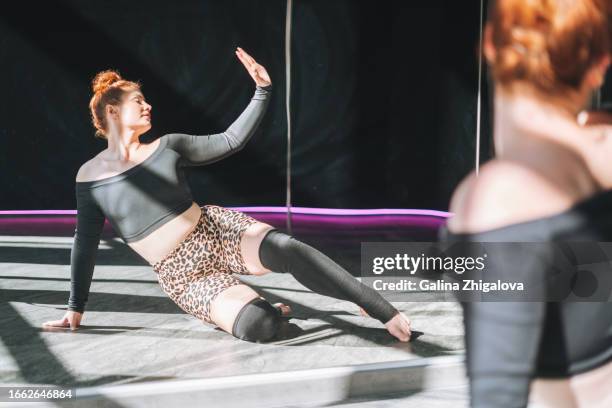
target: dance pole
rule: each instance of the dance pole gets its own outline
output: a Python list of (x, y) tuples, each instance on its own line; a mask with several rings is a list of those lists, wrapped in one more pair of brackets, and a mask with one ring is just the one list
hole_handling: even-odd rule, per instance
[(285, 35), (286, 85), (286, 106), (287, 128), (287, 145), (286, 168), (286, 198), (287, 220), (287, 229), (289, 234), (292, 234), (291, 209), (291, 114), (290, 107), (291, 63), (291, 28), (292, 6), (292, 0), (287, 0), (286, 14)]
[(481, 0), (480, 5), (480, 26), (479, 41), (478, 74), (478, 87), (477, 104), (476, 143), (475, 166), (476, 174), (478, 177), (479, 171), (480, 144), (481, 122), (481, 110), (482, 105), (481, 101), (482, 97), (482, 70), (483, 38), (483, 22), (484, 0)]

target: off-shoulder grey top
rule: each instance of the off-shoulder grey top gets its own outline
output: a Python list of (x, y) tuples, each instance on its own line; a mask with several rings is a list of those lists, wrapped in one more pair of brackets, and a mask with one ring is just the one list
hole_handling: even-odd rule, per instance
[[(470, 381), (471, 407), (527, 407), (531, 379), (535, 377), (566, 377), (594, 369), (612, 360), (612, 302), (608, 301), (563, 302), (530, 302), (524, 301), (502, 302), (462, 302), (465, 330), (467, 370)], [(558, 244), (588, 242), (598, 243), (612, 242), (612, 190), (598, 193), (574, 206), (569, 210), (556, 215), (473, 234), (450, 233), (446, 228), (441, 229), (440, 238), (446, 242), (550, 242)], [(532, 277), (535, 283), (545, 280), (546, 269), (535, 267), (541, 263), (533, 262), (534, 268), (523, 275)], [(610, 279), (598, 282), (599, 290), (610, 291)], [(509, 260), (523, 255), (508, 253)], [(580, 261), (580, 265), (587, 265), (591, 262), (585, 258)], [(602, 262), (593, 255), (584, 254), (595, 258), (592, 262)], [(511, 264), (506, 273), (514, 273)], [(534, 256), (545, 256), (534, 251)]]

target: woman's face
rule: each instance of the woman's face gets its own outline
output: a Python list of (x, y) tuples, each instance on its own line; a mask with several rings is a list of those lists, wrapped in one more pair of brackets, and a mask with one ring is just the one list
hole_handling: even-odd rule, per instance
[(119, 109), (118, 116), (120, 127), (127, 128), (136, 131), (140, 134), (144, 133), (151, 128), (151, 114), (152, 106), (146, 102), (143, 94), (138, 90), (127, 92), (123, 97), (123, 101)]

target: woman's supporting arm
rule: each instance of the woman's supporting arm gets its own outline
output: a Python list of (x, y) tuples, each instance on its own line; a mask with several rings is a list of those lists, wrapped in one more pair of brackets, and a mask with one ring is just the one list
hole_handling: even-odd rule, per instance
[(77, 222), (71, 254), (71, 281), (70, 296), (68, 302), (68, 310), (76, 311), (82, 313), (84, 312), (85, 305), (88, 299), (100, 237), (103, 229), (105, 218), (103, 214), (89, 192), (86, 187), (82, 188), (77, 185), (76, 191), (77, 203)]

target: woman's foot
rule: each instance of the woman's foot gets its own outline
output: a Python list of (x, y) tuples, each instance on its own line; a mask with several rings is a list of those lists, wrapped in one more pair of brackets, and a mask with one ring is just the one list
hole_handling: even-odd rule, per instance
[(280, 312), (282, 317), (283, 316), (288, 316), (292, 311), (291, 307), (282, 303), (276, 303), (272, 305), (277, 308)]
[(411, 329), (410, 327), (411, 323), (407, 316), (405, 316), (402, 312), (398, 312), (392, 319), (388, 321), (385, 325), (389, 333), (403, 342), (409, 342), (411, 334)]

